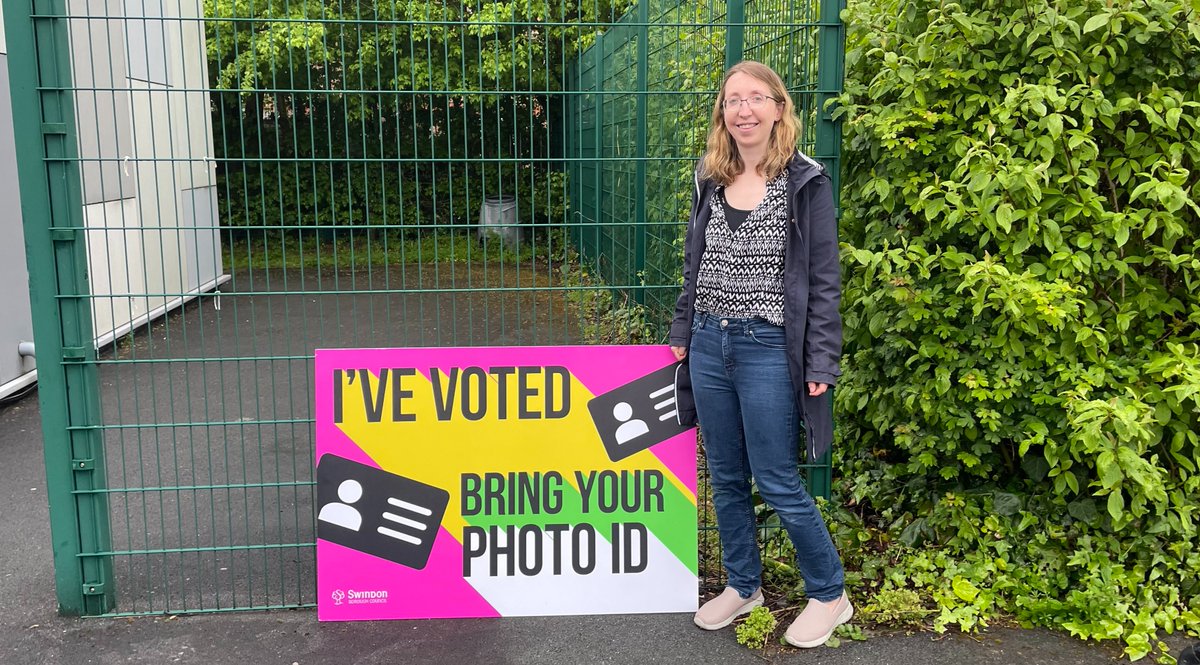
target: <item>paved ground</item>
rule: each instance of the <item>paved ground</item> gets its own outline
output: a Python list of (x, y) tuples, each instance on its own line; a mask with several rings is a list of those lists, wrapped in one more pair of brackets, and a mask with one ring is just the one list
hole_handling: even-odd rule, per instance
[[(313, 611), (228, 612), (219, 614), (83, 620), (57, 617), (36, 395), (0, 408), (0, 554), (5, 564), (0, 579), (0, 664), (43, 665), (201, 663), (205, 665), (467, 663), (870, 663), (901, 665), (939, 663), (1085, 665), (1115, 661), (1115, 648), (1084, 644), (1056, 632), (999, 629), (980, 636), (913, 634), (878, 635), (834, 649), (749, 651), (736, 644), (732, 629), (709, 634), (693, 627), (687, 615), (663, 615), (319, 624)], [(114, 542), (120, 547), (171, 545), (145, 533), (160, 528), (210, 542), (234, 541), (295, 527), (282, 542), (311, 542), (311, 497), (303, 482), (311, 478), (308, 428), (292, 424), (260, 425), (256, 421), (304, 417), (307, 389), (307, 362), (227, 361), (208, 363), (149, 363), (134, 377), (131, 365), (106, 365), (101, 373), (107, 423), (218, 421), (249, 424), (200, 429), (167, 438), (156, 430), (135, 436), (122, 429), (106, 439), (107, 454), (129, 486), (220, 483), (238, 480), (292, 482), (301, 485), (254, 501), (279, 506), (282, 517), (242, 520), (247, 503), (200, 492), (149, 493), (139, 506), (114, 503)], [(120, 349), (120, 357), (150, 359), (193, 357), (248, 358), (310, 351), (314, 344), (336, 346), (387, 339), (396, 346), (432, 338), (446, 311), (477, 306), (467, 302), (392, 302), (395, 312), (409, 312), (407, 325), (393, 327), (387, 305), (373, 301), (366, 310), (352, 298), (324, 311), (319, 293), (328, 284), (306, 283), (310, 296), (261, 295), (227, 303), (219, 312), (207, 302)], [(198, 603), (241, 593), (242, 602), (265, 592), (252, 581), (262, 566), (300, 601), (312, 602), (311, 548), (245, 561), (213, 557), (146, 562), (123, 569), (122, 610), (162, 607), (165, 598), (195, 598)], [(488, 335), (513, 343), (529, 343), (528, 330), (547, 330), (545, 317), (562, 316), (552, 303), (528, 303), (523, 317), (488, 318)], [(199, 474), (196, 455), (215, 448), (223, 452), (211, 471)], [(563, 343), (573, 334), (565, 323), (554, 327), (564, 339), (537, 339), (532, 342)], [(244, 279), (242, 291), (275, 291), (262, 277), (252, 286)], [(250, 389), (263, 384), (287, 399), (269, 399)], [(313, 334), (310, 317), (336, 313)], [(463, 344), (482, 342), (464, 332)]]
[(244, 612), (197, 616), (102, 619), (61, 618), (55, 614), (54, 585), (36, 395), (0, 410), (0, 502), (0, 547), (5, 565), (0, 581), (0, 661), (6, 665), (95, 665), (190, 663), (209, 665), (281, 664), (386, 665), (405, 663), (765, 663), (877, 664), (896, 665), (941, 663), (1079, 665), (1115, 662), (1115, 649), (1084, 644), (1055, 632), (1000, 629), (978, 636), (915, 634), (876, 635), (865, 641), (805, 652), (777, 649), (761, 656), (737, 645), (731, 629), (709, 634), (694, 628), (686, 615), (622, 616), (319, 624), (313, 611)]

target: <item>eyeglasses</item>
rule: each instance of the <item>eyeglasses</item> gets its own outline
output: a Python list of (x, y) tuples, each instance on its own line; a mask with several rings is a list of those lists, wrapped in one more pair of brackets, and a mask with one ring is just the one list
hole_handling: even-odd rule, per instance
[(745, 99), (731, 98), (723, 101), (723, 106), (726, 111), (732, 111), (739, 110), (742, 104), (746, 103), (753, 109), (763, 108), (767, 104), (768, 100), (777, 104), (782, 102), (772, 97), (761, 95), (755, 95)]

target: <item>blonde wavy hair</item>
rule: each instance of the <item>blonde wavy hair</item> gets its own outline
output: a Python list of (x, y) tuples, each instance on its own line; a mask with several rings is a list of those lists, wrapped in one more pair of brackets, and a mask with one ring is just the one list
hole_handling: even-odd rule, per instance
[(767, 85), (770, 95), (783, 103), (783, 112), (780, 120), (773, 126), (766, 153), (761, 163), (757, 165), (758, 173), (769, 179), (781, 173), (795, 153), (797, 141), (801, 128), (794, 104), (780, 76), (770, 67), (755, 61), (745, 60), (731, 67), (723, 76), (720, 92), (713, 106), (710, 128), (707, 139), (707, 148), (701, 164), (701, 176), (723, 185), (730, 185), (736, 176), (742, 173), (745, 169), (736, 145), (726, 126), (724, 113), (725, 89), (730, 78), (737, 73), (745, 74)]

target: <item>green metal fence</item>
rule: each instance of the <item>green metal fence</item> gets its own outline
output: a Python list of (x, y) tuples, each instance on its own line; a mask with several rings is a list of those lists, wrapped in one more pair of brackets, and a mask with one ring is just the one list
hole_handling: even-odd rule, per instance
[(524, 15), (511, 3), (399, 3), (381, 0), (3, 0), (36, 341), (58, 598), (63, 613), (94, 615), (175, 613), (314, 605), (313, 353), (318, 347), (583, 344), (603, 325), (614, 288), (661, 318), (677, 286), (678, 242), (702, 125), (723, 63), (746, 54), (786, 70), (809, 118), (805, 142), (836, 167), (837, 133), (817, 105), (840, 88), (841, 31), (836, 0), (820, 10), (761, 2), (681, 6), (644, 2), (547, 3), (537, 15)]

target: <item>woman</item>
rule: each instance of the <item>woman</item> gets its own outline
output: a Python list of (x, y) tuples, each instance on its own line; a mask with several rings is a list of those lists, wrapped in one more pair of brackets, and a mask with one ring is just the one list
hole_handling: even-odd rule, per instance
[(841, 341), (839, 261), (831, 184), (820, 164), (795, 150), (800, 120), (780, 77), (766, 65), (744, 60), (726, 72), (713, 112), (706, 153), (699, 166), (685, 246), (684, 282), (671, 330), (669, 344), (682, 365), (677, 397), (681, 418), (689, 418), (691, 397), (703, 435), (728, 587), (698, 610), (694, 622), (703, 629), (718, 630), (762, 603), (760, 560), (750, 486), (752, 475), (764, 500), (776, 511), (795, 547), (809, 603), (787, 630), (786, 641), (801, 648), (823, 645), (837, 626), (848, 621), (854, 612), (844, 590), (842, 564), (821, 515), (801, 482), (798, 466), (799, 424), (806, 424), (809, 460), (821, 456), (832, 443), (831, 389), (839, 373)]

